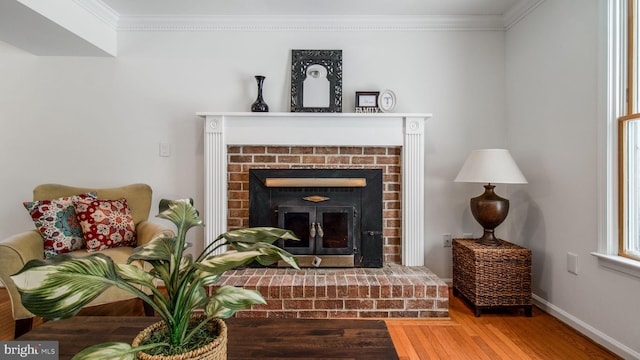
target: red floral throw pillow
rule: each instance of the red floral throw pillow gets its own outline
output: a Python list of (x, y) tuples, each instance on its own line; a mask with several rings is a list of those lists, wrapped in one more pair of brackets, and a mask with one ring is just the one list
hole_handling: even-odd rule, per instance
[(88, 252), (93, 252), (111, 248), (136, 245), (136, 237), (135, 226), (126, 199), (114, 200), (107, 200), (76, 197), (73, 201), (78, 220), (82, 230), (86, 246)]
[(58, 254), (72, 251), (80, 249), (84, 246), (84, 242), (82, 230), (78, 222), (73, 202), (73, 198), (80, 196), (87, 198), (97, 198), (94, 192), (75, 196), (63, 197), (57, 199), (28, 202), (23, 202), (23, 204), (31, 216), (34, 223), (44, 240), (44, 258), (51, 258)]

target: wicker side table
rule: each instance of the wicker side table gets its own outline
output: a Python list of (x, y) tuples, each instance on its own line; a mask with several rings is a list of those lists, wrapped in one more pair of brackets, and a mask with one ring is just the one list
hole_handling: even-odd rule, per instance
[(475, 316), (480, 316), (482, 309), (502, 307), (523, 307), (527, 317), (532, 316), (531, 287), (531, 250), (502, 240), (502, 244), (496, 247), (483, 245), (472, 239), (454, 239), (452, 248), (453, 256), (453, 296), (461, 296), (473, 306)]

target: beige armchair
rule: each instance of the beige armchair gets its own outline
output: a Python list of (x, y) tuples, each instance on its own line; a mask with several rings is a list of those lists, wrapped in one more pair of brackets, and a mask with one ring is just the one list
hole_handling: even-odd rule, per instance
[[(33, 191), (33, 200), (45, 200), (91, 192), (96, 192), (99, 199), (116, 199), (125, 198), (131, 210), (131, 214), (136, 227), (137, 245), (141, 246), (149, 241), (158, 233), (164, 233), (168, 236), (174, 236), (172, 231), (167, 229), (160, 225), (148, 221), (152, 199), (152, 188), (145, 184), (133, 184), (120, 187), (103, 189), (75, 187), (55, 184), (44, 184), (36, 187)], [(36, 228), (12, 236), (6, 239), (0, 240), (0, 279), (7, 289), (11, 301), (13, 318), (16, 322), (15, 337), (19, 336), (31, 329), (34, 315), (22, 306), (19, 294), (10, 276), (16, 273), (31, 259), (43, 259), (44, 247), (44, 241)], [(128, 292), (112, 287), (86, 306), (93, 306), (135, 298)], [(119, 247), (99, 251), (109, 256), (117, 263), (125, 263), (133, 251), (133, 247)], [(84, 256), (88, 254), (85, 248), (70, 253), (77, 256)], [(153, 316), (153, 309), (145, 303), (145, 314)], [(148, 288), (145, 292), (150, 293)], [(25, 216), (29, 215), (25, 211)]]

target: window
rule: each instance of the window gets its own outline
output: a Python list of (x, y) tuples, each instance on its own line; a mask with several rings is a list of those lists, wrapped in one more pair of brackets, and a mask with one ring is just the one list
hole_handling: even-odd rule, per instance
[(598, 143), (598, 174), (599, 192), (598, 209), (600, 221), (599, 225), (598, 250), (591, 254), (597, 257), (599, 265), (640, 279), (640, 188), (640, 130), (638, 74), (638, 21), (638, 7), (640, 0), (610, 0), (599, 2), (600, 25), (603, 32), (600, 38), (600, 57), (601, 71), (599, 75), (601, 86), (597, 89), (603, 102), (599, 106), (600, 117), (607, 120), (600, 123)]
[(620, 58), (623, 64), (620, 68), (619, 80), (622, 97), (617, 110), (618, 117), (618, 174), (619, 184), (618, 188), (619, 196), (619, 230), (618, 255), (634, 259), (640, 260), (640, 113), (639, 106), (640, 102), (638, 49), (640, 49), (639, 44), (639, 0), (627, 0), (621, 4), (621, 14), (625, 14), (619, 18), (622, 25), (620, 35)]

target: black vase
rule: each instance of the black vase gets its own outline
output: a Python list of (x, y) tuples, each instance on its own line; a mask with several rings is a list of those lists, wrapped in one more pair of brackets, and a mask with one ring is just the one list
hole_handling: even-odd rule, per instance
[(263, 99), (262, 93), (263, 87), (263, 83), (265, 79), (265, 77), (260, 75), (256, 75), (255, 78), (257, 82), (258, 89), (258, 93), (256, 101), (252, 104), (251, 108), (251, 112), (269, 112), (269, 108), (268, 106)]

